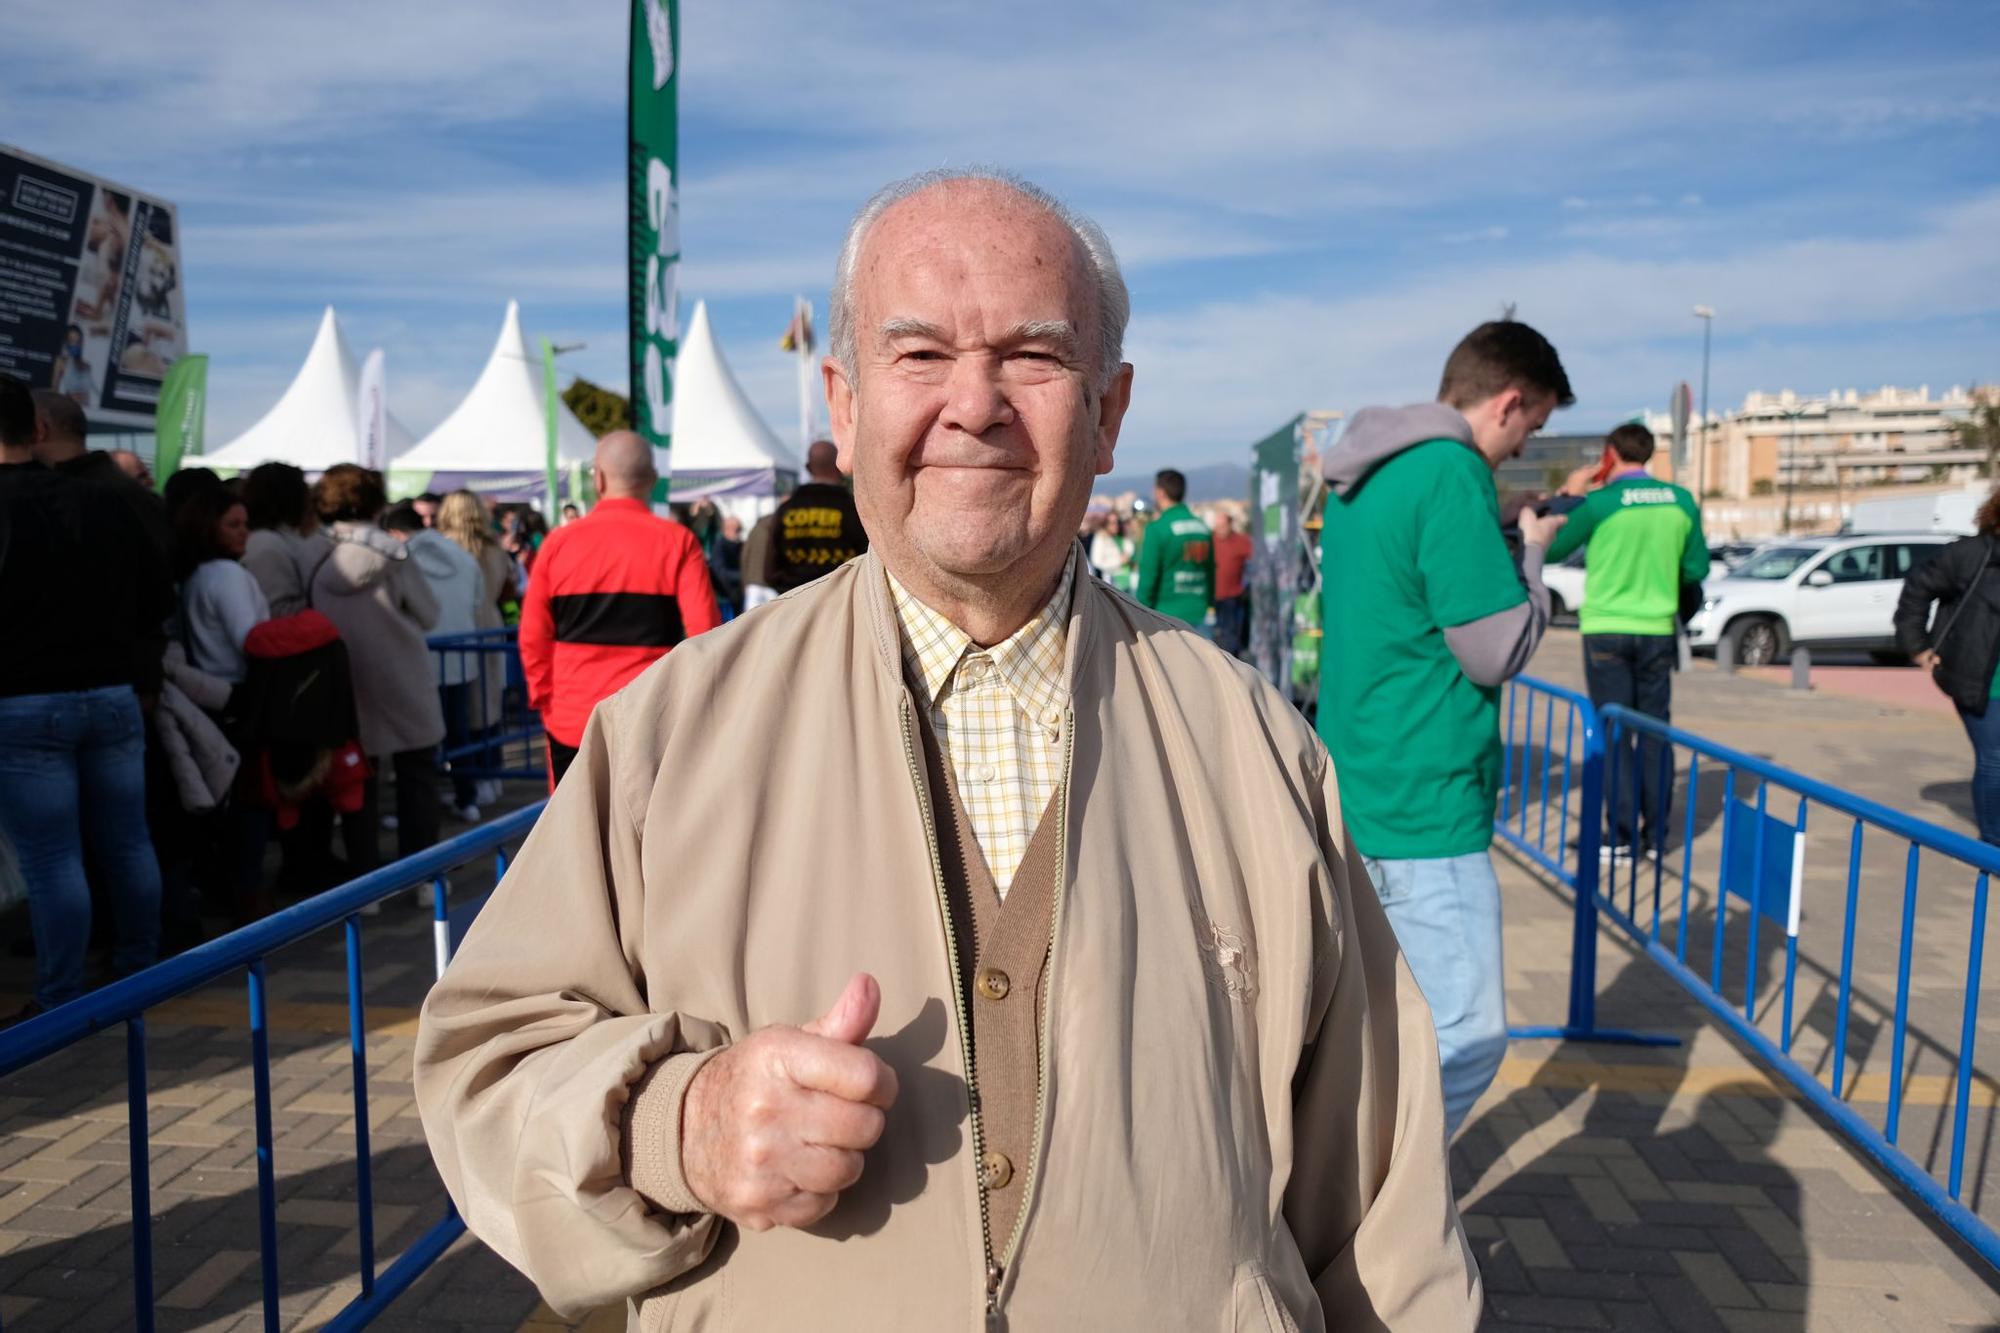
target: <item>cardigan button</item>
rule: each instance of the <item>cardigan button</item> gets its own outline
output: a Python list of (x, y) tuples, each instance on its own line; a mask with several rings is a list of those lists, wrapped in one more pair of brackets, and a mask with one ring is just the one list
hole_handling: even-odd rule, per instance
[(982, 1182), (988, 1190), (1004, 1188), (1012, 1178), (1013, 1165), (1008, 1157), (998, 1152), (990, 1151), (983, 1154), (981, 1161), (981, 1170)]
[(998, 968), (989, 967), (981, 970), (975, 984), (975, 988), (982, 997), (995, 1001), (1003, 1000), (1009, 992), (1011, 983), (1006, 973)]

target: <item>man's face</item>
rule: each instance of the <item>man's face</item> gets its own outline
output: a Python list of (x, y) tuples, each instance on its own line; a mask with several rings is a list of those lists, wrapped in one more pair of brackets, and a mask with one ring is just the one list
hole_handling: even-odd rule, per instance
[(413, 502), (413, 507), (418, 515), (422, 520), (425, 527), (433, 527), (438, 506), (436, 503), (419, 500)]
[(1225, 511), (1217, 513), (1213, 527), (1214, 535), (1218, 538), (1224, 538), (1230, 536), (1233, 532), (1233, 518)]
[(977, 582), (1015, 571), (1036, 577), (1059, 564), (1087, 506), (1093, 476), (1107, 472), (1130, 391), (1130, 367), (1123, 367), (1103, 395), (1093, 390), (1097, 319), (1093, 281), (1075, 240), (1062, 223), (1002, 188), (960, 182), (930, 190), (893, 207), (870, 229), (857, 264), (854, 295), (856, 350), (852, 373), (829, 359), (824, 368), (840, 467), (853, 475), (856, 503), (874, 546), (898, 578)]
[(1517, 388), (1510, 388), (1464, 413), (1473, 427), (1475, 444), (1493, 468), (1519, 455), (1526, 441), (1545, 426), (1556, 405), (1555, 395), (1546, 393), (1534, 393)]

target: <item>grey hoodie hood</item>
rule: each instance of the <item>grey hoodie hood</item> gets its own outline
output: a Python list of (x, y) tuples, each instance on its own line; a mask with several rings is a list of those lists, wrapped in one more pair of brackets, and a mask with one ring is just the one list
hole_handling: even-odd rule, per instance
[(395, 565), (409, 558), (404, 543), (371, 524), (343, 521), (334, 524), (329, 535), (335, 547), (323, 564), (317, 578), (333, 593), (347, 595), (363, 592), (383, 582)]
[(1475, 449), (1470, 423), (1456, 409), (1438, 402), (1393, 408), (1371, 407), (1357, 412), (1336, 444), (1321, 459), (1322, 474), (1336, 495), (1347, 497), (1384, 461), (1416, 445), (1438, 439), (1451, 439)]

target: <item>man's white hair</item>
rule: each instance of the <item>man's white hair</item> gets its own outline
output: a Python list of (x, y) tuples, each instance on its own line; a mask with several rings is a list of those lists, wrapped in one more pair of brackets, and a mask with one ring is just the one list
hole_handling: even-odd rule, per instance
[(981, 182), (1000, 186), (1028, 200), (1062, 222), (1082, 248), (1096, 286), (1098, 347), (1091, 377), (1092, 390), (1101, 394), (1109, 385), (1123, 360), (1123, 339), (1130, 316), (1130, 298), (1113, 249), (1101, 227), (1042, 188), (1012, 173), (990, 167), (927, 170), (891, 183), (872, 196), (850, 222), (838, 257), (830, 301), (829, 335), (832, 356), (852, 376), (856, 365), (853, 283), (859, 255), (872, 226), (894, 205), (936, 187), (962, 182)]

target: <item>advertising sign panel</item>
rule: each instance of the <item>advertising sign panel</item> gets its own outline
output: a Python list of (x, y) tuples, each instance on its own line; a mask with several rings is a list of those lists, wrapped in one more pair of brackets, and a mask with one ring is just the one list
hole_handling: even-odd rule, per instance
[(93, 423), (151, 430), (168, 369), (188, 351), (177, 214), (173, 204), (0, 144), (0, 371), (73, 397)]
[(677, 274), (681, 251), (678, 209), (677, 116), (679, 0), (632, 0), (629, 84), (629, 180), (628, 184), (630, 397), (636, 431), (653, 446), (660, 483), (654, 498), (664, 501), (669, 480), (674, 364), (678, 349)]

